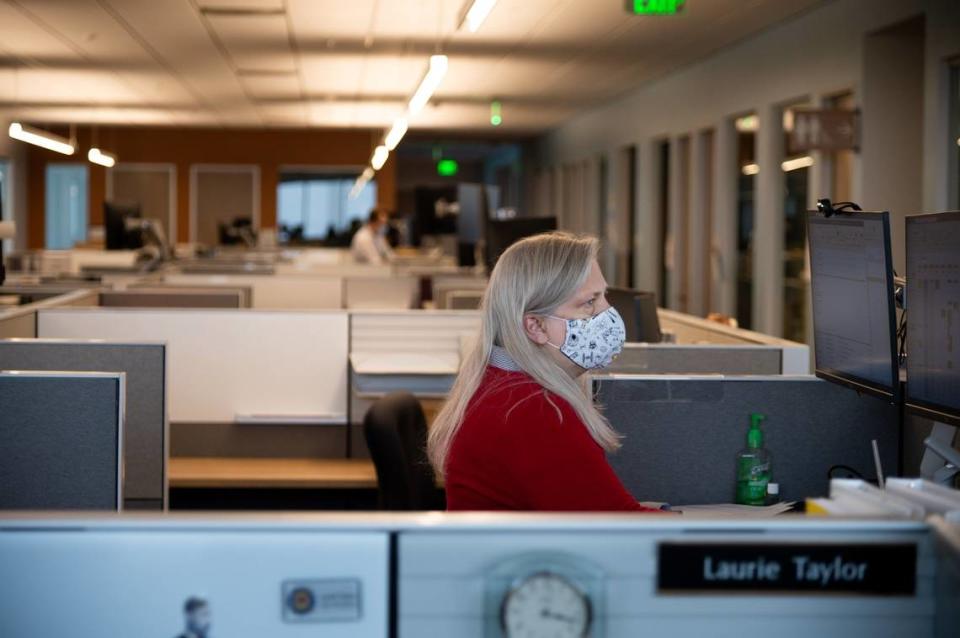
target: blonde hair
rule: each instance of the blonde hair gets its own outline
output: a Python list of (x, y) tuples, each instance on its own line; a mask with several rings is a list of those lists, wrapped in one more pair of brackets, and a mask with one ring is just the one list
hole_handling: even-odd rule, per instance
[[(594, 404), (589, 389), (566, 373), (546, 351), (527, 336), (524, 326), (524, 314), (549, 315), (576, 293), (586, 280), (598, 253), (598, 239), (559, 232), (552, 232), (526, 238), (512, 245), (500, 257), (492, 273), (481, 304), (482, 324), (475, 346), (463, 363), (449, 396), (430, 429), (428, 436), (428, 455), (436, 470), (443, 474), (451, 445), (464, 420), (468, 405), (481, 384), (494, 344), (503, 347), (521, 369), (542, 386), (548, 401), (551, 393), (568, 402), (586, 426), (594, 440), (607, 451), (619, 448), (619, 437)], [(513, 407), (504, 406), (506, 412)]]

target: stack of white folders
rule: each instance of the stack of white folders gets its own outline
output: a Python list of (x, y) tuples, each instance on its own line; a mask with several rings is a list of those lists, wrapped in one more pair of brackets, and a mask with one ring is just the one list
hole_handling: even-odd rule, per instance
[(837, 516), (859, 516), (922, 520), (931, 515), (946, 515), (952, 512), (960, 512), (960, 491), (917, 478), (888, 478), (883, 489), (858, 479), (833, 479), (830, 483), (830, 497), (806, 499), (807, 514)]

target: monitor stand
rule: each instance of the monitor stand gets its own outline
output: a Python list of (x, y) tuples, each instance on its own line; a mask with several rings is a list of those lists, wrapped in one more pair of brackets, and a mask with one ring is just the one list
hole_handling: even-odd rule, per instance
[(924, 439), (925, 451), (921, 461), (921, 476), (942, 485), (953, 487), (956, 475), (960, 472), (960, 453), (952, 445), (957, 432), (957, 427), (934, 421), (930, 436)]

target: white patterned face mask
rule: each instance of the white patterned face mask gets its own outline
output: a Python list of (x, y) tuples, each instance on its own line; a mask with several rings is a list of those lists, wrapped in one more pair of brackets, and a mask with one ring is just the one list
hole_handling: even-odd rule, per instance
[(569, 319), (548, 315), (548, 317), (565, 321), (567, 325), (565, 342), (560, 347), (547, 341), (547, 344), (556, 348), (576, 364), (585, 369), (595, 369), (609, 366), (615, 356), (619, 354), (625, 341), (625, 327), (622, 319), (614, 307), (610, 307), (588, 319)]

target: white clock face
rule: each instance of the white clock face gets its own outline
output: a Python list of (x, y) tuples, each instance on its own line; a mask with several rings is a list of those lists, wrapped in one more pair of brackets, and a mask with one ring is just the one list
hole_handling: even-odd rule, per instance
[(587, 635), (590, 626), (591, 612), (589, 599), (578, 587), (562, 576), (548, 572), (540, 572), (527, 577), (510, 591), (504, 599), (501, 611), (501, 619), (506, 636), (510, 638), (581, 638)]

